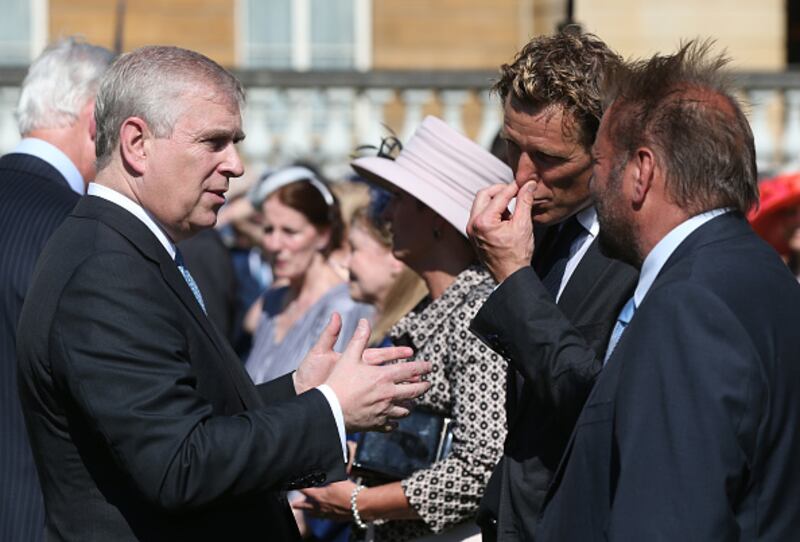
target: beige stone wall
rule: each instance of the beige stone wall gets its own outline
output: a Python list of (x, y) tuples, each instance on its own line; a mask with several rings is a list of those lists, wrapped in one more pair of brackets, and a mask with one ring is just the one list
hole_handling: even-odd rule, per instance
[[(128, 0), (124, 23), (123, 40), (123, 51), (128, 51), (146, 44), (162, 44), (175, 45), (199, 51), (226, 66), (234, 66), (235, 58), (234, 33), (235, 11), (235, 0)], [(117, 2), (113, 0), (49, 0), (49, 40), (72, 34), (81, 34), (91, 42), (109, 47), (113, 46)]]
[[(532, 36), (552, 32), (565, 15), (565, 0), (373, 0), (373, 66), (378, 69), (468, 69), (493, 68), (510, 59), (516, 50)], [(575, 1), (575, 17), (588, 30), (596, 33), (626, 56), (645, 56), (658, 51), (672, 51), (682, 37), (711, 36), (728, 49), (740, 69), (781, 70), (785, 64), (785, 0), (705, 0), (640, 1), (626, 0)], [(128, 0), (124, 31), (124, 49), (128, 50), (148, 43), (170, 43), (198, 50), (228, 66), (235, 63), (235, 0)], [(80, 33), (90, 40), (110, 47), (113, 43), (116, 0), (49, 0), (49, 36), (51, 40), (66, 35)]]
[(785, 35), (786, 29), (784, 0), (703, 0), (638, 1), (626, 0), (606, 0), (602, 1), (576, 1), (576, 18), (588, 30), (595, 33), (625, 56), (643, 57), (659, 52), (669, 53), (675, 50), (681, 38), (714, 37), (720, 45), (726, 47), (733, 60), (733, 68), (749, 70), (782, 70), (785, 66)]
[(520, 5), (529, 3), (522, 0), (373, 0), (373, 66), (378, 69), (469, 69), (492, 68), (511, 58), (519, 46), (521, 38)]

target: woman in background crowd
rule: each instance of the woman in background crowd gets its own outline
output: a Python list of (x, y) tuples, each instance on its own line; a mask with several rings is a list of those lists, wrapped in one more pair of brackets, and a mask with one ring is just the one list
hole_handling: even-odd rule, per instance
[(276, 285), (263, 295), (261, 316), (253, 340), (253, 347), (246, 362), (246, 369), (256, 383), (268, 381), (294, 370), (316, 340), (333, 312), (339, 312), (342, 317), (342, 329), (335, 348), (338, 352), (346, 345), (361, 317), (369, 317), (372, 308), (354, 302), (349, 296), (347, 284), (328, 261), (329, 255), (342, 245), (344, 228), (337, 200), (325, 184), (307, 167), (290, 167), (276, 172), (263, 180), (253, 193), (254, 202), (263, 210), (263, 252), (272, 269)]
[(506, 363), (469, 332), (468, 325), (495, 285), (486, 270), (476, 264), (476, 257), (466, 237), (465, 229), (472, 201), (479, 189), (513, 179), (510, 168), (435, 117), (427, 117), (395, 161), (381, 157), (360, 158), (352, 163), (358, 174), (390, 189), (394, 195), (385, 214), (391, 223), (393, 254), (421, 276), (430, 292), (429, 298), (390, 330), (391, 340), (412, 346), (418, 358), (433, 361), (430, 391), (415, 404), (415, 408), (423, 407), (455, 422), (451, 454), (399, 481), (366, 488), (349, 481), (332, 484), (324, 488), (304, 490), (308, 500), (294, 505), (321, 515), (354, 520), (356, 534), (379, 541), (411, 540), (436, 534), (438, 539), (461, 540), (478, 535), (473, 520), (484, 488), (501, 453), (506, 431), (504, 406)]
[[(372, 325), (371, 346), (389, 346), (390, 342), (387, 336), (388, 330), (426, 296), (427, 290), (421, 278), (393, 256), (389, 226), (379, 215), (389, 196), (381, 189), (371, 189), (374, 194), (383, 193), (383, 197), (374, 198), (369, 204), (354, 209), (348, 230), (349, 257), (347, 263), (349, 274), (349, 290), (353, 300), (372, 305), (375, 309)], [(342, 542), (349, 539), (350, 521), (334, 521), (318, 518), (299, 518), (297, 523), (304, 524), (316, 540), (328, 542)], [(347, 435), (353, 445), (355, 436)]]
[(413, 309), (427, 295), (427, 289), (421, 278), (393, 255), (392, 248), (391, 234), (388, 223), (376, 216), (380, 213), (371, 206), (357, 209), (353, 215), (348, 236), (350, 255), (348, 263), (349, 273), (349, 289), (351, 297), (355, 300), (373, 305), (375, 312), (373, 318), (370, 344), (374, 346), (383, 346), (388, 344), (387, 333), (394, 324)]

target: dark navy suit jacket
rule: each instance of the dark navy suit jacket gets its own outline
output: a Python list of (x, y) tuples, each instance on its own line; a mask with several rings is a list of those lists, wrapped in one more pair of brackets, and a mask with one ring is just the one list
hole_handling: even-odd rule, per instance
[[(533, 537), (541, 504), (583, 404), (602, 366), (601, 360), (618, 312), (633, 292), (638, 274), (632, 267), (601, 255), (596, 239), (578, 264), (556, 305), (531, 266), (520, 270), (505, 280), (489, 298), (471, 324), (472, 331), (509, 361), (507, 409), (508, 431), (503, 457), (495, 469), (481, 505), (484, 514), (496, 516), (497, 538), (503, 541), (529, 540)], [(483, 535), (488, 538), (490, 529)]]
[(206, 317), (173, 260), (146, 225), (122, 207), (94, 196), (85, 196), (50, 239), (38, 262), (18, 326), (18, 353), (20, 396), (47, 507), (46, 534), (51, 540), (111, 541), (144, 540), (300, 540), (284, 491), (294, 487), (305, 487), (343, 479), (346, 474), (335, 419), (323, 394), (316, 389), (295, 397), (291, 375), (256, 388), (224, 337)]
[(642, 302), (587, 399), (548, 494), (536, 536), (538, 542), (560, 541), (797, 540), (800, 532), (800, 364), (800, 287), (775, 252), (755, 235), (741, 214), (727, 214), (709, 221), (687, 237), (667, 261)]
[(0, 158), (0, 436), (0, 540), (26, 541), (42, 539), (44, 512), (41, 493), (18, 400), (16, 370), (15, 339), (17, 322), (36, 261), (46, 241), (71, 210), (79, 198), (59, 172), (44, 160), (25, 154), (11, 153)]

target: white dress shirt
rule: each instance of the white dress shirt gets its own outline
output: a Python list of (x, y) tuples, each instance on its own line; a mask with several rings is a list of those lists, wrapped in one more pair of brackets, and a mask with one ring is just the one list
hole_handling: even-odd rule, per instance
[[(122, 207), (144, 223), (155, 236), (170, 256), (174, 260), (176, 252), (176, 246), (152, 215), (138, 204), (126, 196), (108, 187), (94, 183), (89, 183), (87, 195), (98, 197)], [(316, 387), (323, 395), (329, 404), (337, 426), (345, 462), (348, 460), (344, 419), (341, 406), (333, 390), (326, 383)]]
[(577, 220), (583, 228), (583, 230), (572, 243), (570, 247), (569, 257), (561, 280), (556, 300), (557, 302), (560, 298), (563, 290), (591, 244), (597, 236), (599, 232), (599, 224), (595, 207), (591, 206), (579, 212), (576, 216)]
[(55, 168), (66, 180), (72, 190), (80, 195), (84, 194), (85, 186), (83, 177), (75, 165), (65, 153), (50, 143), (37, 138), (23, 138), (12, 152), (34, 156), (43, 160)]

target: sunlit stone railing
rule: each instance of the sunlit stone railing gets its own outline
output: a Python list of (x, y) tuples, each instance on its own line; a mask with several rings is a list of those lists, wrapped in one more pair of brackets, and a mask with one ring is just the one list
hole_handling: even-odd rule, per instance
[[(392, 117), (392, 129), (403, 140), (407, 139), (428, 111), (434, 111), (452, 125), (488, 148), (501, 124), (501, 111), (496, 97), (487, 92), (495, 71), (380, 71), (358, 72), (279, 72), (258, 70), (241, 70), (236, 72), (246, 88), (248, 102), (242, 119), (247, 137), (240, 148), (252, 174), (299, 159), (309, 159), (321, 163), (334, 178), (346, 173), (349, 156), (357, 145), (367, 143), (376, 144), (387, 132), (383, 125)], [(760, 174), (766, 176), (789, 170), (800, 170), (800, 72), (740, 73), (736, 75), (744, 100), (749, 106), (749, 115), (755, 137)], [(0, 152), (6, 152), (16, 144), (18, 137), (13, 112), (19, 93), (19, 85), (24, 75), (24, 68), (2, 68), (0, 72)]]

